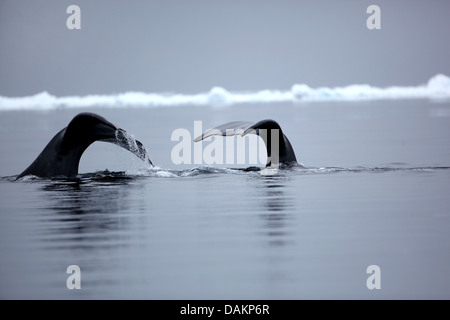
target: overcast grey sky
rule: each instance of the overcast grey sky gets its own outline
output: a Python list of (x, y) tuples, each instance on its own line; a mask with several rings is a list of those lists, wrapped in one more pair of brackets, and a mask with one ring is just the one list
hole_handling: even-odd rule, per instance
[[(422, 84), (438, 72), (450, 75), (450, 42), (448, 36), (450, 29), (450, 1), (378, 0), (319, 0), (299, 1), (229, 0), (225, 1), (199, 0), (130, 1), (0, 0), (0, 95), (9, 96), (30, 95), (45, 91), (58, 96), (118, 93), (128, 91), (194, 93), (207, 91), (214, 86), (221, 86), (232, 91), (268, 89), (289, 89), (294, 83), (306, 83), (312, 87), (346, 85), (356, 83), (367, 83), (378, 86)], [(366, 26), (367, 6), (375, 4), (381, 7), (381, 30), (369, 30)], [(67, 6), (77, 4), (81, 10), (81, 30), (67, 30)]]

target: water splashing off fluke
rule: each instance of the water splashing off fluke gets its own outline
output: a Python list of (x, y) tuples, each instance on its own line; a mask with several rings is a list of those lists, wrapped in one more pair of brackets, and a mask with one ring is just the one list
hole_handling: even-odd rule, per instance
[(140, 159), (154, 167), (153, 163), (151, 162), (150, 158), (146, 149), (141, 142), (137, 140), (131, 135), (124, 130), (120, 128), (116, 130), (116, 136), (117, 144), (122, 147), (136, 155)]

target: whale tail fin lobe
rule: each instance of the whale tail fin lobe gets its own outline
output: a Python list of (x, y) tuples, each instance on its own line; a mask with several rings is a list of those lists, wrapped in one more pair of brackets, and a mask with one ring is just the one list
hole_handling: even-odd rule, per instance
[(50, 178), (58, 176), (71, 177), (77, 175), (80, 159), (83, 153), (93, 142), (98, 141), (110, 142), (126, 149), (134, 154), (142, 160), (153, 166), (147, 151), (141, 142), (137, 140), (124, 130), (117, 127), (99, 115), (93, 113), (83, 112), (74, 117), (67, 127), (58, 132), (37, 157), (35, 161), (16, 178), (16, 180), (21, 178), (26, 175), (33, 175), (44, 178)]
[(268, 158), (266, 166), (277, 165), (290, 166), (297, 165), (296, 156), (291, 144), (288, 139), (284, 134), (279, 124), (275, 120), (267, 119), (255, 123), (246, 121), (235, 121), (226, 123), (206, 131), (201, 135), (195, 138), (194, 141), (198, 142), (214, 135), (225, 136), (232, 136), (237, 135), (244, 136), (248, 134), (255, 134), (261, 137), (265, 144)]
[(234, 122), (229, 122), (219, 126), (206, 131), (201, 135), (194, 139), (194, 142), (198, 142), (207, 138), (214, 135), (230, 136), (237, 135), (244, 135), (245, 131), (251, 127), (253, 123), (246, 121), (232, 121)]

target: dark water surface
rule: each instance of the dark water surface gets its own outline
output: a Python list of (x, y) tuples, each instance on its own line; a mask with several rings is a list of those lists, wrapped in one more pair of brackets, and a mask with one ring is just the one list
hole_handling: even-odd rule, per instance
[[(61, 110), (49, 112), (4, 112), (0, 114), (0, 130), (2, 153), (0, 161), (0, 297), (4, 299), (18, 298), (35, 299), (130, 299), (381, 299), (450, 298), (450, 196), (450, 122), (449, 103), (411, 102), (379, 102), (360, 105), (344, 103), (297, 106), (285, 105), (237, 106), (224, 109), (184, 108), (145, 110), (93, 109), (137, 137), (148, 149), (156, 169), (143, 168), (132, 156), (113, 145), (97, 143), (88, 149), (82, 160), (79, 180), (53, 180), (31, 179), (13, 182), (14, 178), (33, 160), (53, 135), (68, 123), (79, 110)], [(192, 130), (193, 120), (204, 120), (204, 129), (232, 120), (258, 120), (272, 117), (280, 123), (306, 169), (281, 170), (275, 175), (265, 175), (258, 171), (228, 170), (227, 166), (175, 165), (170, 161), (170, 151), (176, 143), (170, 140), (171, 131), (181, 127)], [(81, 270), (81, 290), (69, 290), (66, 285), (68, 265), (78, 265)], [(375, 264), (381, 269), (381, 290), (368, 290), (366, 268)]]

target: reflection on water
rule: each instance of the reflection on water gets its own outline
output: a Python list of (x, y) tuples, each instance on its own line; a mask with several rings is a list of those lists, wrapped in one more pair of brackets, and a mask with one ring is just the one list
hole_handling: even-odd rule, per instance
[[(48, 259), (42, 258), (46, 267), (44, 273), (53, 280), (46, 282), (47, 293), (53, 295), (52, 290), (67, 298), (79, 296), (89, 297), (93, 289), (103, 291), (109, 288), (118, 288), (123, 282), (123, 269), (127, 262), (127, 255), (122, 254), (131, 250), (139, 241), (140, 226), (147, 224), (141, 222), (144, 217), (145, 207), (143, 203), (145, 198), (142, 194), (142, 185), (139, 180), (125, 177), (111, 177), (96, 179), (87, 179), (83, 178), (75, 181), (59, 180), (49, 181), (37, 181), (40, 191), (42, 207), (36, 206), (35, 216), (36, 222), (30, 235), (36, 245), (36, 249), (42, 257), (48, 256)], [(66, 267), (73, 264), (77, 265), (81, 268), (82, 276), (82, 286), (85, 290), (73, 293), (65, 288)]]
[(276, 175), (272, 176), (261, 176), (255, 177), (256, 187), (260, 205), (262, 211), (259, 216), (264, 220), (264, 226), (263, 228), (268, 237), (268, 243), (272, 246), (281, 246), (286, 243), (287, 231), (286, 226), (288, 220), (292, 217), (293, 199), (288, 196), (286, 184), (288, 180), (288, 177), (281, 175)]
[(258, 176), (254, 177), (255, 188), (257, 192), (257, 202), (259, 205), (259, 211), (258, 218), (263, 222), (260, 228), (262, 232), (264, 244), (267, 248), (264, 252), (265, 270), (264, 277), (268, 291), (275, 297), (284, 294), (286, 286), (295, 281), (295, 277), (292, 271), (293, 260), (296, 235), (292, 227), (294, 222), (296, 209), (295, 202), (291, 188), (289, 176), (282, 173), (278, 175), (268, 176)]
[[(274, 176), (264, 176), (256, 172), (208, 172), (203, 175), (168, 177), (157, 176), (135, 177), (118, 176), (82, 177), (76, 181), (40, 180), (4, 185), (3, 192), (12, 189), (2, 205), (6, 213), (0, 216), (2, 224), (0, 275), (15, 292), (3, 292), (4, 297), (121, 298), (180, 299), (235, 298), (252, 299), (265, 298), (336, 297), (344, 290), (351, 297), (370, 295), (365, 286), (365, 270), (374, 258), (386, 268), (402, 273), (405, 262), (429, 261), (444, 266), (448, 264), (443, 253), (448, 242), (448, 215), (443, 214), (448, 206), (448, 171), (389, 171), (384, 174), (344, 172), (338, 175), (303, 173), (287, 171)], [(75, 292), (66, 289), (66, 267), (73, 264), (79, 265), (82, 271), (82, 290)], [(430, 279), (429, 290), (443, 278)], [(393, 283), (400, 290), (410, 282)], [(343, 276), (332, 278), (337, 267)], [(330, 293), (328, 283), (335, 283), (335, 290)], [(397, 183), (395, 191), (385, 186)], [(440, 269), (430, 269), (441, 275)], [(415, 272), (422, 272), (419, 264)], [(428, 247), (439, 248), (429, 252)], [(396, 260), (399, 251), (403, 256)], [(396, 263), (404, 263), (396, 269)]]
[(132, 179), (104, 179), (100, 181), (51, 181), (42, 186), (47, 206), (43, 208), (46, 213), (41, 219), (43, 229), (42, 232), (48, 235), (47, 240), (51, 240), (50, 247), (94, 248), (116, 245), (114, 239), (121, 238), (122, 241), (126, 233), (118, 232), (127, 222), (127, 216), (119, 213), (125, 208), (136, 207), (136, 204), (132, 204), (129, 195), (130, 187), (135, 188), (139, 184), (132, 184)]

